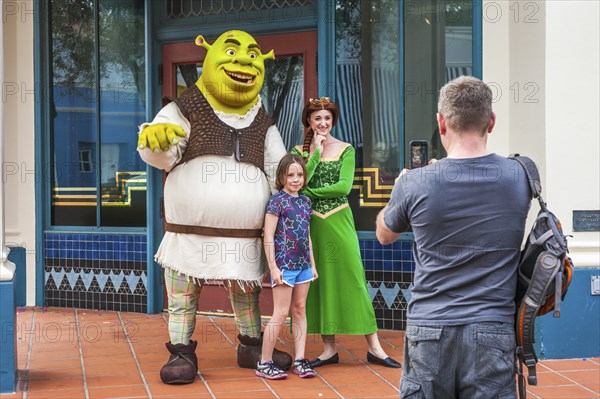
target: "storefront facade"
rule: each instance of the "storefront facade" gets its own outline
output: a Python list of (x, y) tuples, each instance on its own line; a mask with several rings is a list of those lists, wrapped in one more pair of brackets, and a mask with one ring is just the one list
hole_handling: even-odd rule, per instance
[[(159, 267), (152, 258), (162, 236), (161, 202), (163, 173), (146, 166), (136, 153), (137, 125), (152, 119), (160, 108), (162, 96), (175, 96), (197, 79), (205, 51), (192, 43), (199, 33), (210, 41), (228, 29), (242, 29), (254, 35), (263, 48), (275, 50), (276, 60), (269, 65), (262, 97), (269, 113), (274, 116), (288, 149), (302, 142), (303, 132), (299, 117), (304, 99), (328, 95), (340, 105), (341, 119), (333, 133), (358, 149), (354, 188), (350, 195), (367, 279), (379, 326), (385, 329), (403, 329), (413, 274), (412, 235), (408, 233), (391, 246), (379, 246), (373, 234), (375, 215), (388, 200), (395, 176), (408, 162), (410, 140), (427, 140), (431, 158), (445, 156), (436, 132), (435, 114), (439, 87), (458, 75), (474, 75), (489, 83), (495, 93), (494, 105), (499, 123), (490, 138), (490, 148), (501, 155), (516, 152), (533, 156), (542, 171), (547, 201), (560, 216), (571, 239), (572, 253), (577, 270), (575, 283), (585, 288), (570, 293), (569, 300), (599, 308), (598, 297), (589, 295), (590, 280), (600, 273), (599, 234), (592, 223), (583, 231), (574, 211), (599, 211), (598, 122), (569, 118), (598, 105), (598, 21), (584, 29), (586, 14), (570, 12), (565, 2), (521, 2), (362, 0), (187, 1), (97, 0), (55, 0), (48, 2), (5, 2), (4, 26), (8, 52), (19, 47), (17, 62), (6, 67), (19, 83), (5, 83), (5, 127), (9, 150), (6, 169), (8, 242), (27, 251), (27, 304), (34, 305), (155, 313), (163, 310), (163, 290)], [(565, 37), (577, 40), (578, 53), (587, 51), (583, 72), (564, 82), (566, 63), (560, 53), (573, 49)], [(214, 286), (202, 293), (207, 312), (228, 311), (219, 293), (224, 289)], [(563, 150), (576, 142), (588, 143), (574, 155), (563, 156)], [(567, 23), (570, 29), (560, 37), (554, 28)], [(582, 2), (580, 6), (591, 13), (599, 7)], [(576, 98), (570, 93), (577, 82), (581, 85)], [(22, 55), (23, 48), (30, 49), (31, 55)], [(572, 183), (581, 180), (588, 188)]]

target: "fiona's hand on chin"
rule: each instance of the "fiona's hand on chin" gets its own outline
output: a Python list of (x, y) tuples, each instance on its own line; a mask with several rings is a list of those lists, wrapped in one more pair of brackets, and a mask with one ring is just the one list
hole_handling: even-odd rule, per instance
[(326, 137), (326, 135), (319, 134), (317, 133), (314, 137), (313, 141), (314, 139), (315, 148), (319, 149), (319, 150), (322, 154), (323, 150), (323, 142), (325, 141)]

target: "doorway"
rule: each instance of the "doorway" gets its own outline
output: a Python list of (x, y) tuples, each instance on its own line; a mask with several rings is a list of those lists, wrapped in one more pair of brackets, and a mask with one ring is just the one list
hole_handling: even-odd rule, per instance
[[(302, 32), (254, 36), (264, 52), (274, 50), (275, 60), (265, 62), (265, 80), (261, 93), (261, 97), (266, 110), (275, 120), (287, 150), (303, 142), (303, 128), (300, 117), (305, 99), (317, 97), (317, 31)], [(195, 83), (202, 71), (202, 65), (206, 51), (191, 42), (166, 44), (162, 45), (163, 85), (162, 97), (177, 97), (188, 87)], [(203, 288), (199, 301), (198, 311), (208, 313), (229, 314), (233, 313), (226, 290), (219, 283), (207, 284)], [(262, 315), (271, 315), (273, 306), (271, 289), (269, 283), (264, 283), (260, 298), (260, 307)], [(163, 303), (167, 306), (168, 302), (163, 286)]]

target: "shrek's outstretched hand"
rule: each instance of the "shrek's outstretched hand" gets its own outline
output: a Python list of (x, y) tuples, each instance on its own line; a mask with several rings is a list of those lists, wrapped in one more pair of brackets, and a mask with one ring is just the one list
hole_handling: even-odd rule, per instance
[(150, 148), (153, 152), (157, 152), (160, 150), (166, 151), (172, 146), (179, 144), (179, 137), (185, 137), (187, 136), (182, 127), (174, 124), (166, 123), (160, 123), (152, 125), (148, 125), (140, 132), (138, 140), (138, 149)]

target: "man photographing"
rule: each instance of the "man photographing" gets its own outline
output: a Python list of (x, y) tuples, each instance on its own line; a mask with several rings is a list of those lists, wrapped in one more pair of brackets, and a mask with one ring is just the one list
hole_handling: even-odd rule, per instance
[(390, 201), (377, 217), (376, 236), (382, 244), (392, 244), (410, 225), (414, 234), (413, 252), (415, 263), (414, 283), (408, 308), (404, 355), (404, 369), (400, 386), (401, 397), (440, 398), (516, 398), (515, 373), (514, 299), (516, 286), (516, 272), (526, 219), (531, 199), (528, 184), (515, 161), (487, 151), (487, 135), (492, 132), (496, 119), (492, 109), (492, 92), (485, 83), (473, 77), (463, 76), (449, 82), (440, 90), (437, 118), (441, 142), (449, 156), (429, 165), (409, 171), (403, 170), (394, 187)]

